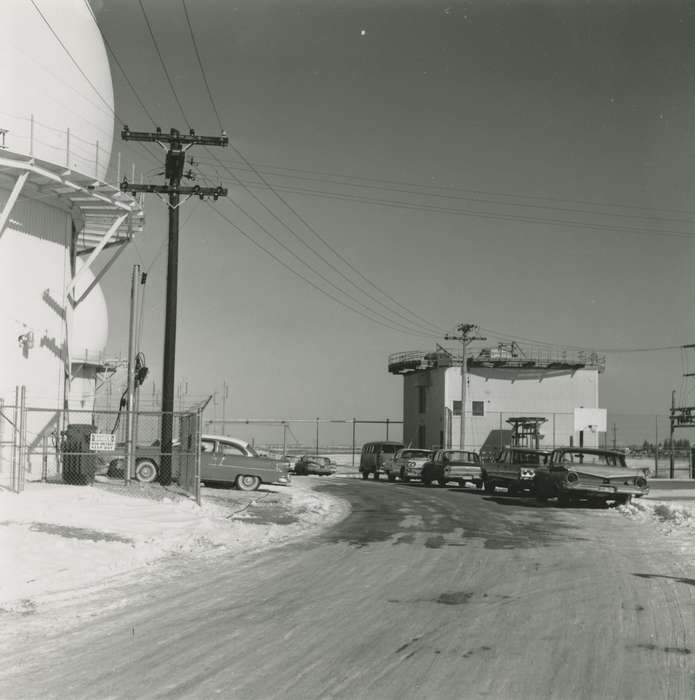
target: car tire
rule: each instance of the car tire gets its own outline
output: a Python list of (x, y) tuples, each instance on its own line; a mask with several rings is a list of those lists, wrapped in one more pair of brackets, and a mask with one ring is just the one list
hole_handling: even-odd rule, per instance
[(387, 475), (388, 481), (391, 482), (395, 482), (396, 478), (395, 474), (394, 473), (389, 471)]
[(150, 459), (141, 459), (136, 462), (135, 469), (135, 478), (142, 483), (153, 483), (157, 478), (158, 472), (156, 463)]
[(368, 472), (364, 471), (361, 472), (362, 478), (364, 480), (366, 480), (368, 477)]
[(410, 477), (406, 475), (404, 475), (402, 476), (402, 480), (405, 484), (406, 483), (410, 482)]
[(374, 480), (378, 480), (380, 479), (380, 475), (378, 471), (375, 471), (373, 475)]
[(483, 482), (483, 485), (485, 492), (489, 494), (493, 494), (495, 490), (495, 485), (494, 481), (487, 479)]
[(423, 478), (423, 480), (422, 481), (424, 486), (429, 488), (432, 484), (431, 480), (427, 478)]
[(616, 505), (627, 505), (631, 504), (632, 500), (632, 496), (631, 494), (628, 494), (624, 495), (620, 495), (616, 497), (615, 501)]
[(508, 495), (513, 496), (517, 496), (519, 492), (519, 488), (518, 487), (515, 483), (512, 483), (507, 486)]
[(250, 475), (239, 475), (235, 481), (235, 485), (238, 490), (245, 491), (252, 491), (257, 490), (260, 485), (261, 481), (258, 476)]
[(557, 497), (558, 501), (558, 505), (561, 507), (567, 507), (571, 505), (572, 499), (570, 495), (566, 493), (559, 493)]
[(480, 490), (484, 489), (484, 482), (481, 480), (477, 481), (475, 483), (476, 488)]

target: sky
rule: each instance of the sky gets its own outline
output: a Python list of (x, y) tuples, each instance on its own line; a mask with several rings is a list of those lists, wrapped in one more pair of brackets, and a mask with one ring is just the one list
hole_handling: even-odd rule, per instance
[[(191, 148), (197, 184), (227, 186), (229, 195), (215, 202), (190, 200), (181, 207), (176, 370), (178, 392), (187, 403), (215, 393), (210, 410), (220, 418), (223, 394), (226, 417), (399, 418), (402, 410), (402, 380), (386, 371), (389, 353), (433, 348), (460, 323), (478, 323), (488, 345), (515, 340), (606, 351), (607, 367), (600, 381), (600, 404), (615, 413), (666, 414), (675, 389), (679, 405), (693, 405), (693, 381), (682, 378), (695, 365), (695, 351), (678, 348), (694, 341), (693, 141), (695, 41), (695, 6), (667, 0), (611, 1), (259, 0), (100, 0), (92, 3), (110, 52), (117, 116), (134, 131), (194, 127), (197, 134), (230, 136), (229, 148)], [(148, 270), (140, 345), (151, 371), (142, 396), (161, 390), (167, 215), (165, 203), (148, 195), (146, 228), (102, 282), (110, 310), (109, 354), (127, 355), (129, 289), (132, 264)], [(115, 139), (113, 150), (147, 182), (162, 183), (163, 150)]]

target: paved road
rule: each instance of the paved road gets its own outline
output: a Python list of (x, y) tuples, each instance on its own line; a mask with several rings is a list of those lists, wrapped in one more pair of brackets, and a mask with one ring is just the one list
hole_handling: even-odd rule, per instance
[(177, 578), (164, 574), (112, 592), (113, 608), (67, 631), (53, 630), (4, 651), (0, 668), (0, 697), (113, 698), (451, 698), (527, 699), (604, 698), (695, 698), (695, 562), (685, 561), (673, 541), (611, 510), (541, 506), (530, 500), (486, 496), (471, 489), (426, 489), (421, 486), (334, 478), (319, 487), (352, 501), (353, 515), (315, 539), (250, 557), (187, 567)]

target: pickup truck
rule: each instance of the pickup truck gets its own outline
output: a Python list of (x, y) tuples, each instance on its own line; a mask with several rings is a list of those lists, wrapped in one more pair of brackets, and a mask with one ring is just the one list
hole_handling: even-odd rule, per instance
[[(231, 437), (203, 434), (201, 440), (200, 480), (205, 483), (228, 484), (238, 489), (248, 491), (257, 489), (262, 483), (290, 484), (289, 464), (271, 458), (261, 457), (247, 441)], [(153, 482), (158, 478), (161, 450), (157, 445), (137, 447), (134, 471), (131, 477), (143, 482)], [(109, 463), (109, 475), (123, 474), (125, 457), (120, 456)], [(176, 443), (172, 450), (172, 471), (175, 478), (178, 471), (177, 453), (182, 448)]]
[(521, 447), (505, 447), (494, 461), (483, 465), (482, 473), (484, 488), (487, 493), (493, 493), (496, 486), (507, 488), (509, 495), (515, 495), (523, 491), (533, 492), (535, 488), (535, 479), (538, 468), (545, 469), (551, 454), (551, 450)]

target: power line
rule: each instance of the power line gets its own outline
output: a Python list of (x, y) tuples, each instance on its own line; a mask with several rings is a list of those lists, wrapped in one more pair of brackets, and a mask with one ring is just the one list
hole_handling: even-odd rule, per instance
[(406, 332), (411, 335), (418, 335), (422, 337), (432, 338), (437, 336), (409, 330), (403, 331), (403, 329), (379, 321), (346, 303), (297, 271), (276, 255), (270, 250), (258, 242), (219, 210), (219, 209), (210, 203), (206, 202), (219, 216), (255, 246), (271, 257), (276, 262), (307, 284), (324, 295), (327, 296), (340, 305), (365, 318), (377, 324), (381, 327), (386, 327), (401, 332)]
[[(603, 208), (615, 208), (647, 212), (680, 213), (690, 217), (695, 217), (695, 211), (679, 209), (666, 209), (651, 207), (646, 207), (614, 202), (600, 202), (588, 200), (577, 200), (541, 195), (502, 192), (491, 190), (466, 188), (452, 185), (436, 185), (421, 183), (416, 183), (354, 175), (287, 167), (270, 164), (256, 164), (256, 168), (262, 170), (271, 170), (302, 173), (307, 173), (318, 177), (293, 176), (299, 179), (318, 181), (328, 184), (342, 184), (350, 186), (374, 189), (374, 183), (382, 186), (375, 188), (395, 191), (401, 187), (406, 187), (427, 190), (443, 191), (497, 197), (505, 197), (533, 201), (567, 203), (571, 204)], [(456, 199), (472, 199), (460, 194), (448, 195), (440, 195), (430, 192), (431, 196), (439, 196)], [(328, 177), (346, 180), (355, 180), (359, 184), (354, 184), (350, 182), (341, 182), (333, 183), (327, 180)], [(590, 212), (586, 213), (595, 213), (613, 216), (629, 216), (618, 213), (612, 214), (608, 212)], [(280, 177), (290, 177), (281, 173), (268, 173)], [(383, 185), (394, 185), (398, 187), (383, 187)], [(243, 170), (243, 166), (231, 164)], [(513, 206), (515, 202), (508, 202), (508, 206)], [(663, 218), (651, 216), (641, 218)], [(693, 218), (682, 222), (692, 222)], [(556, 208), (539, 206), (543, 208)]]
[[(371, 286), (391, 301), (425, 324), (430, 329), (434, 329), (438, 334), (442, 330), (426, 318), (417, 315), (378, 287), (358, 270), (332, 246), (290, 205), (254, 167), (251, 163), (233, 144), (229, 144), (233, 150), (276, 197), (311, 233), (339, 259)], [(374, 302), (386, 309), (389, 314), (398, 316), (411, 324), (411, 319), (399, 312), (394, 310), (377, 298), (364, 290), (312, 246), (307, 243), (285, 220), (281, 218), (264, 202), (243, 184), (233, 171), (226, 166), (215, 153), (210, 153), (217, 163), (233, 176), (236, 182), (246, 191), (279, 223), (318, 258), (351, 285)], [(219, 115), (206, 75), (186, 6), (185, 0), (182, 0), (190, 35), (213, 109), (221, 126)], [(364, 307), (368, 308), (347, 293), (342, 292)], [(248, 214), (236, 203), (243, 213)], [(317, 274), (315, 269), (310, 268)]]
[(202, 61), (189, 15), (186, 5), (186, 0), (182, 0), (182, 4), (187, 24), (189, 29), (190, 35), (198, 62), (203, 79), (212, 107), (217, 119), (220, 131), (224, 130), (220, 116), (208, 82)]
[(90, 86), (105, 105), (110, 113), (123, 125), (123, 122), (113, 108), (91, 81), (62, 40), (46, 17), (37, 5), (35, 0), (29, 0), (46, 25), (69, 57), (74, 65)]
[(186, 115), (182, 105), (172, 81), (153, 31), (142, 0), (138, 0), (145, 21), (155, 49), (159, 57), (161, 65), (175, 99), (183, 117), (184, 121), (190, 129), (191, 125)]
[[(370, 204), (387, 207), (468, 217), (538, 224), (547, 224), (599, 231), (665, 237), (695, 238), (695, 233), (682, 232), (665, 229), (655, 230), (625, 226), (595, 223), (545, 217), (522, 216), (485, 211), (440, 206), (384, 199), (290, 186), (275, 186), (274, 191), (280, 190), (294, 193), (340, 200)], [(249, 187), (262, 187), (260, 184), (246, 186)]]
[(600, 352), (608, 354), (620, 354), (637, 353), (656, 352), (681, 349), (683, 345), (630, 348), (589, 348), (581, 346), (571, 345), (564, 345), (502, 332), (480, 326), (480, 330), (501, 339), (508, 340), (514, 340), (531, 343), (540, 346), (545, 346), (555, 348), (565, 348), (569, 350), (574, 350), (596, 352)]

